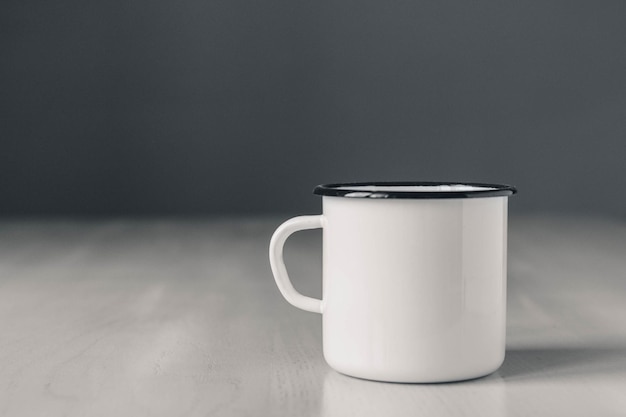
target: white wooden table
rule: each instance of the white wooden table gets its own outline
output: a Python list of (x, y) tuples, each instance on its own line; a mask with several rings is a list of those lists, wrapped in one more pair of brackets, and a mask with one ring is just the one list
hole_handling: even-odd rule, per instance
[[(500, 371), (479, 380), (451, 384), (409, 385), (371, 382), (343, 376), (327, 368), (321, 354), (321, 316), (294, 309), (283, 300), (274, 285), (266, 258), (269, 236), (280, 220), (44, 222), (0, 222), (0, 416), (360, 416), (626, 416), (626, 220), (537, 216), (510, 219), (509, 258), (508, 356)], [(320, 231), (297, 234), (288, 242), (286, 260), (297, 289), (310, 295), (321, 295)]]

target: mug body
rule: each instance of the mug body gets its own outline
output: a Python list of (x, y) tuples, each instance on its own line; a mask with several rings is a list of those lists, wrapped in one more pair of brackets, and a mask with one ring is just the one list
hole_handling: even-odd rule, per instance
[(468, 198), (361, 198), (356, 197), (323, 195), (323, 294), (321, 308), (323, 315), (323, 352), (328, 365), (341, 373), (367, 379), (398, 382), (441, 382), (475, 378), (494, 372), (503, 363), (505, 348), (506, 305), (507, 212), (508, 196), (491, 196)]

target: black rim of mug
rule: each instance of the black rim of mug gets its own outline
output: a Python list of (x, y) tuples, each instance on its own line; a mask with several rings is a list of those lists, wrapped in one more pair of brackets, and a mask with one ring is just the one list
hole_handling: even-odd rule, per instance
[[(384, 199), (438, 199), (495, 197), (510, 196), (517, 193), (517, 189), (511, 185), (467, 182), (435, 182), (427, 181), (425, 182), (368, 182), (346, 183), (338, 183), (318, 185), (313, 191), (315, 195), (338, 197)], [(364, 190), (363, 187), (435, 187), (437, 186), (446, 186), (453, 187), (464, 186), (472, 189), (448, 190), (430, 190), (426, 191), (410, 190)]]

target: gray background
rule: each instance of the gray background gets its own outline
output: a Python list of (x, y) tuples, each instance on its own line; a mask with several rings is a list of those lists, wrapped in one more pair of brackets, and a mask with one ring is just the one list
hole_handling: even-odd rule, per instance
[(319, 211), (319, 200), (309, 193), (317, 183), (362, 180), (463, 180), (513, 183), (521, 190), (511, 206), (513, 212), (548, 211), (626, 215), (626, 184), (623, 158), (626, 153), (626, 1), (567, 1), (491, 2), (483, 1), (259, 0), (119, 1), (0, 1), (0, 213), (13, 216), (50, 215), (186, 215), (293, 214)]

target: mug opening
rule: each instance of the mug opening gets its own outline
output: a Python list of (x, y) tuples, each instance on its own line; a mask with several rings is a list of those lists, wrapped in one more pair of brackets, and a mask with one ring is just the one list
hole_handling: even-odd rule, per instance
[(460, 198), (483, 197), (510, 196), (518, 192), (513, 186), (501, 184), (471, 183), (465, 182), (365, 182), (361, 183), (343, 183), (319, 185), (314, 190), (315, 195), (355, 198), (410, 198), (414, 199), (437, 198)]

